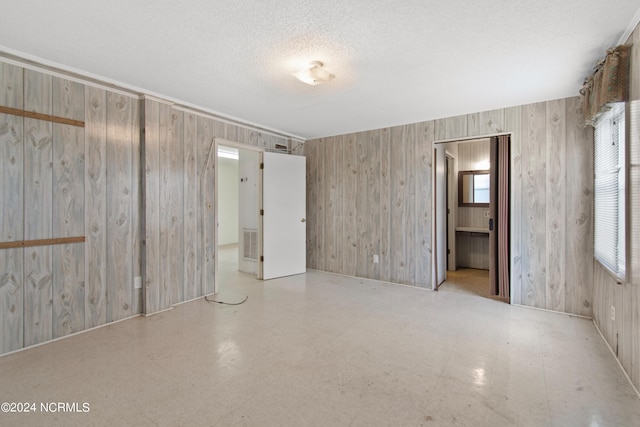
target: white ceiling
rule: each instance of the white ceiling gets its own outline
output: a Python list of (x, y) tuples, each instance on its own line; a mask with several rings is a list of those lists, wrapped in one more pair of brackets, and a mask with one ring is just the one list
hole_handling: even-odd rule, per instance
[[(375, 0), (171, 0), (0, 0), (0, 50), (97, 77), (122, 85), (306, 139), (403, 124), (576, 95), (582, 82), (598, 58), (638, 21), (639, 0)], [(289, 74), (311, 60), (320, 60), (337, 77), (328, 84), (311, 87), (297, 81)]]

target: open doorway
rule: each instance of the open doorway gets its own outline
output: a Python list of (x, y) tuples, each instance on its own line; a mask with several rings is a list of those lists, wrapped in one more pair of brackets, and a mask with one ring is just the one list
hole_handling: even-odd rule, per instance
[(217, 159), (217, 215), (218, 221), (217, 264), (220, 287), (232, 286), (239, 276), (245, 274), (251, 275), (257, 278), (259, 253), (259, 206), (260, 190), (259, 179), (260, 151), (226, 142), (219, 142), (216, 147)]
[[(509, 150), (509, 134), (498, 137), (487, 137), (436, 143), (435, 158), (434, 201), (436, 249), (434, 253), (435, 279), (434, 288), (477, 295), (484, 297), (508, 300), (509, 296)], [(499, 153), (500, 144), (506, 149)]]
[(306, 272), (306, 225), (305, 210), (306, 168), (305, 157), (248, 146), (216, 138), (216, 209), (218, 221), (216, 237), (216, 270), (219, 275), (215, 292), (230, 286), (244, 275), (250, 275), (258, 279), (266, 280)]

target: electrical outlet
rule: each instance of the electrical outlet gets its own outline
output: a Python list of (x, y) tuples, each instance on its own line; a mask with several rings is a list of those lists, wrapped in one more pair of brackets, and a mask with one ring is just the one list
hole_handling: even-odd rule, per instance
[(134, 289), (141, 289), (142, 287), (142, 278), (139, 276), (134, 278)]
[(611, 320), (615, 322), (615, 306), (611, 305)]
[(375, 254), (373, 256), (373, 263), (375, 264), (379, 263), (379, 255)]

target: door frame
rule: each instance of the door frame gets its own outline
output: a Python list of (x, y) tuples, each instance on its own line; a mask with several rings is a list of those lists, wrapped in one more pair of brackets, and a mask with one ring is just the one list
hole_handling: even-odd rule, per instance
[[(512, 144), (514, 139), (514, 132), (499, 132), (490, 134), (434, 140), (432, 144), (434, 152), (432, 170), (433, 169), (431, 210), (433, 214), (432, 223), (432, 234), (431, 238), (433, 251), (431, 255), (432, 273), (432, 290), (438, 291), (437, 276), (436, 272), (437, 268), (438, 253), (436, 234), (437, 218), (437, 201), (436, 194), (437, 184), (436, 180), (437, 176), (437, 159), (435, 145), (437, 144), (467, 142), (478, 139), (494, 138), (500, 136), (508, 135), (510, 139), (510, 144)], [(514, 209), (510, 209), (509, 216), (509, 232), (511, 236), (513, 235), (514, 217)], [(514, 295), (512, 291), (513, 281), (511, 276), (509, 281), (510, 291), (510, 302), (512, 305)], [(510, 184), (509, 193), (509, 202), (510, 208), (512, 207), (513, 193), (513, 188)], [(510, 270), (513, 271), (512, 259), (510, 256), (509, 263)], [(510, 156), (509, 162), (510, 170), (514, 164)], [(511, 245), (512, 239), (509, 239), (509, 248), (511, 253)], [(445, 150), (445, 163), (447, 154)], [(444, 256), (448, 255), (445, 252)]]
[[(456, 246), (457, 246), (455, 225), (457, 216), (457, 185), (454, 185), (453, 179), (457, 179), (457, 156), (448, 150), (445, 150), (445, 169), (447, 177), (446, 182), (446, 212), (447, 218), (446, 223), (447, 247), (447, 258), (446, 267), (447, 271), (454, 271), (457, 269)], [(449, 167), (450, 162), (452, 167)]]
[[(219, 224), (219, 211), (218, 194), (219, 190), (218, 186), (220, 182), (219, 177), (218, 150), (218, 146), (225, 146), (242, 150), (249, 150), (259, 152), (259, 162), (263, 161), (264, 148), (248, 145), (218, 137), (214, 137), (214, 148), (215, 152), (214, 161), (215, 174), (214, 197), (216, 220), (214, 242), (214, 265), (216, 276), (219, 271), (218, 258), (219, 260), (219, 234), (218, 230)], [(262, 255), (262, 222), (259, 218), (258, 223), (258, 260)], [(259, 200), (258, 205), (259, 209), (262, 209), (262, 174), (258, 173), (258, 196)], [(256, 277), (261, 280), (262, 263), (258, 261), (258, 266)], [(214, 293), (218, 292), (219, 280), (214, 280)]]

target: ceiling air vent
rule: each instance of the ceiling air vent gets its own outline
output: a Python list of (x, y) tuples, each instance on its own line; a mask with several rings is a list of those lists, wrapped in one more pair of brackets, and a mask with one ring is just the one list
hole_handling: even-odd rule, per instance
[(288, 151), (289, 150), (287, 145), (281, 144), (275, 144), (275, 150), (280, 152), (284, 152), (287, 153)]

